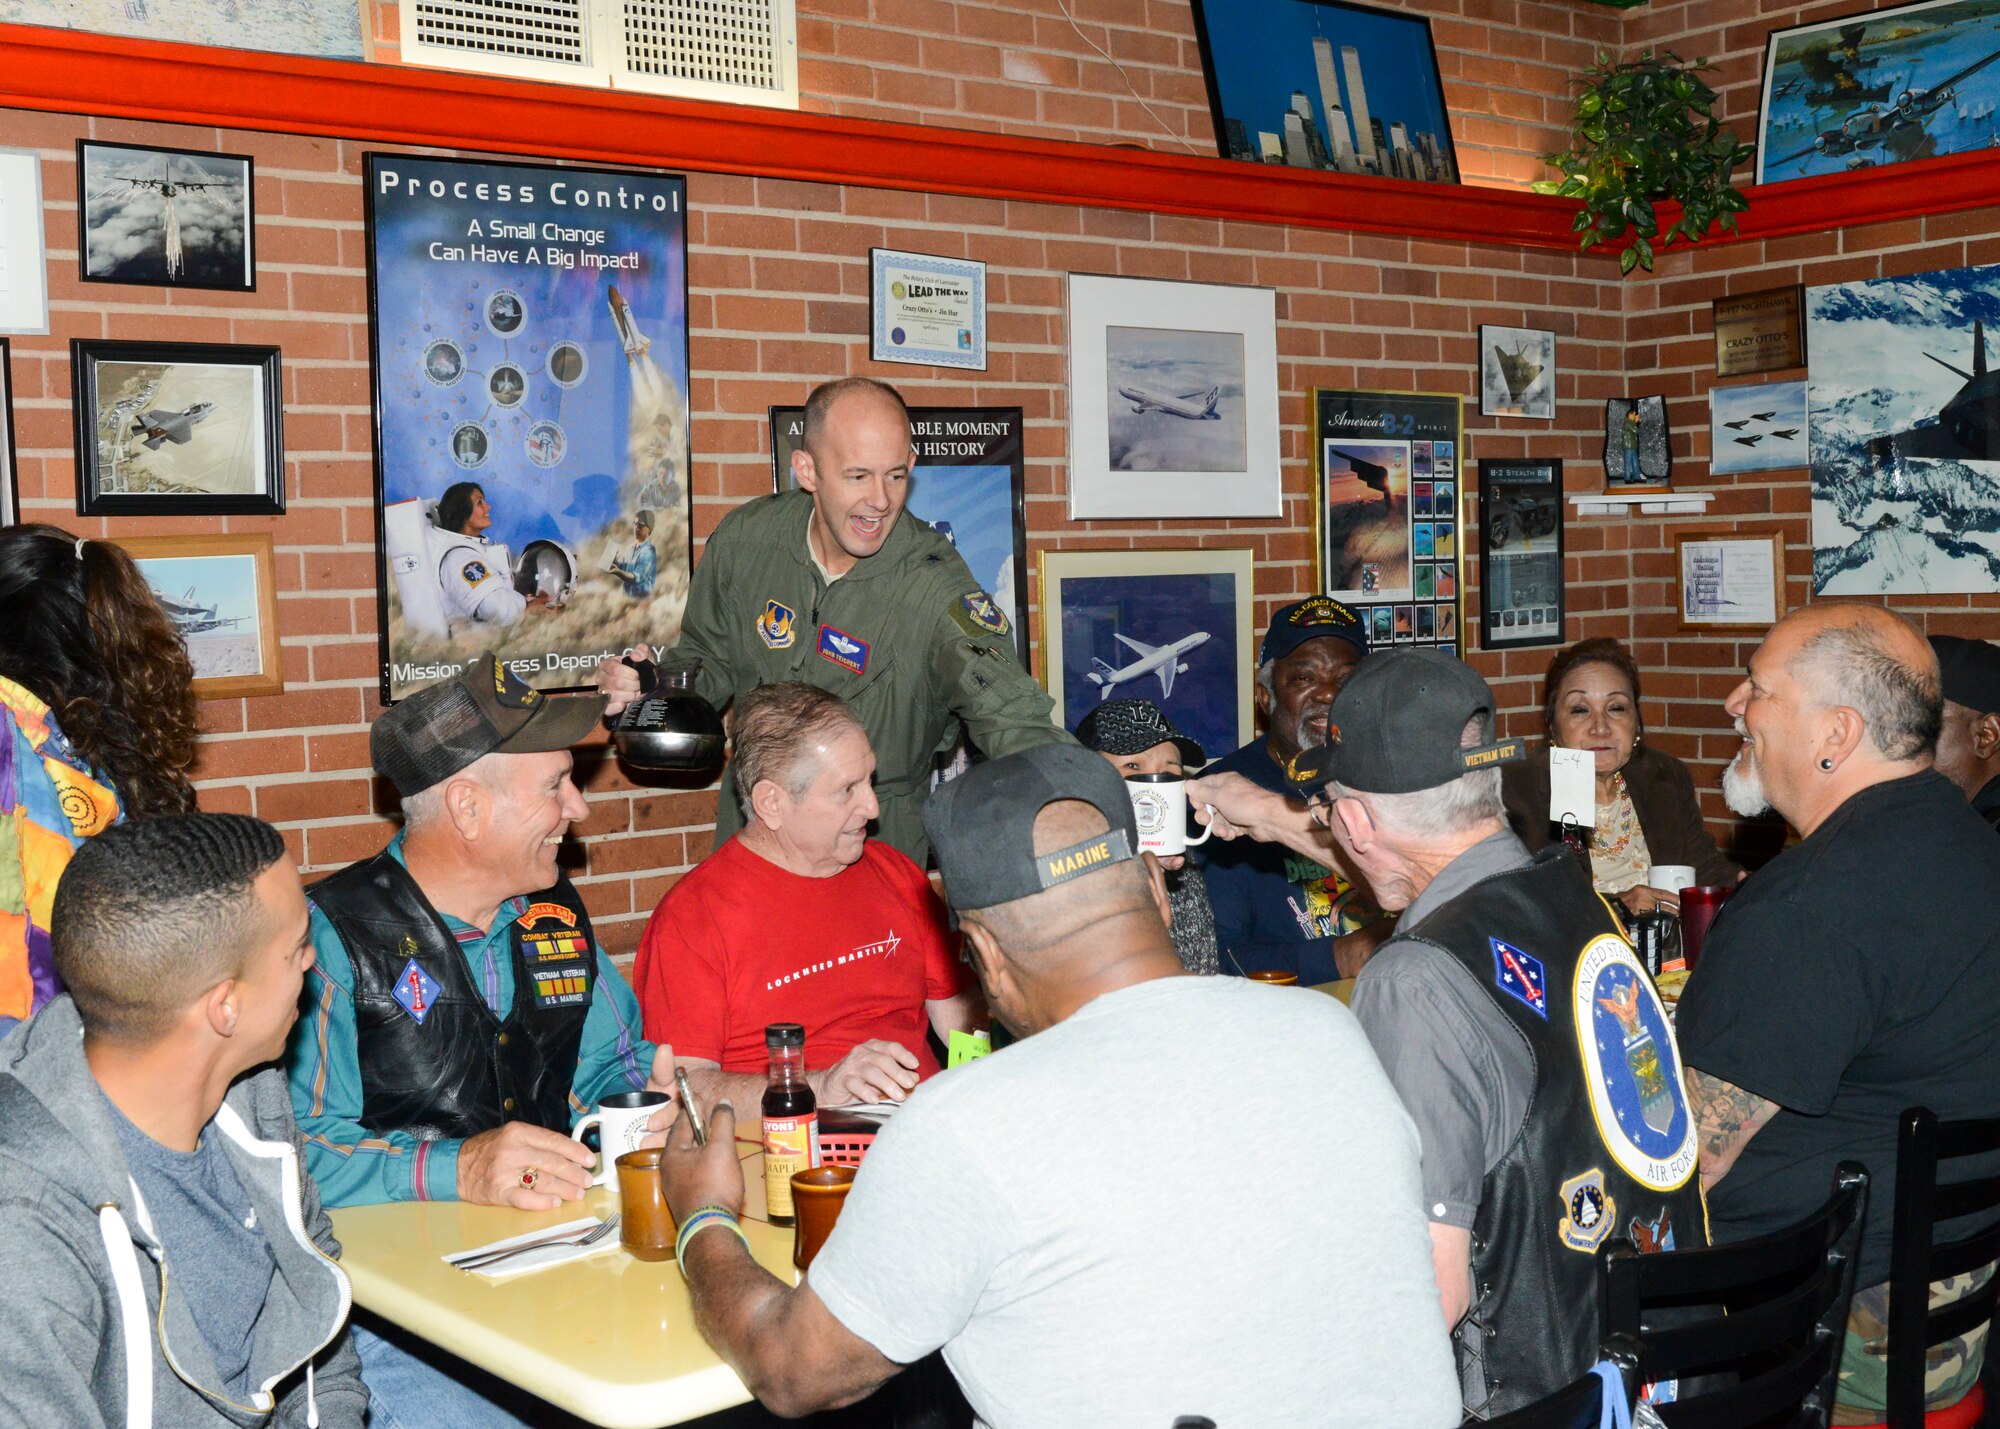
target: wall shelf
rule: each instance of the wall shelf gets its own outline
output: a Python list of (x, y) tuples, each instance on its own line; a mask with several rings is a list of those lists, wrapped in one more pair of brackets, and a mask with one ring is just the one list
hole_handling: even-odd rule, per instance
[[(0, 25), (0, 107), (506, 154), (1172, 214), (1531, 249), (1574, 251), (1574, 202), (1511, 190), (1326, 174), (1126, 147), (1030, 139), (973, 131), (677, 100), (407, 67), (145, 41), (35, 26)], [(1989, 150), (1750, 188), (1739, 231), (1707, 243), (1750, 241), (1988, 206), (2000, 201), (2000, 150)], [(1672, 205), (1661, 205), (1662, 228), (1678, 217)]]
[(1684, 514), (1703, 514), (1714, 497), (1714, 492), (1702, 491), (1653, 490), (1642, 492), (1599, 493), (1584, 495), (1570, 495), (1568, 499), (1578, 516), (1612, 516)]

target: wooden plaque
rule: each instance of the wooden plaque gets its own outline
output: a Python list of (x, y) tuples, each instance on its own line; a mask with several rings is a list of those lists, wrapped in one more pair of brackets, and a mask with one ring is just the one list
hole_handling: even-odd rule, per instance
[(1729, 377), (1802, 367), (1806, 364), (1803, 322), (1803, 287), (1795, 285), (1717, 299), (1712, 303), (1717, 376)]

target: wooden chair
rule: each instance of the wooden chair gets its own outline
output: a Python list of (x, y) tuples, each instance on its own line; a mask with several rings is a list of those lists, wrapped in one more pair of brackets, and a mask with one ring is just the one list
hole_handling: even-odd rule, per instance
[[(2000, 1275), (1995, 1275), (1980, 1291), (1934, 1310), (1928, 1308), (1929, 1286), (1937, 1280), (1978, 1270), (2000, 1259), (2000, 1219), (1977, 1233), (1939, 1244), (1936, 1233), (1942, 1224), (1974, 1217), (1991, 1219), (2000, 1203), (2000, 1118), (1941, 1122), (1929, 1109), (1918, 1107), (1905, 1110), (1899, 1121), (1892, 1239), (1887, 1374), (1887, 1429), (1945, 1429), (1978, 1424), (1986, 1398), (1978, 1385), (1958, 1404), (1925, 1414), (1923, 1406), (1926, 1349), (1991, 1321), (2000, 1302)], [(1941, 1164), (1984, 1157), (1986, 1166), (1959, 1166), (1956, 1175), (1941, 1184)]]
[[(1461, 1429), (1599, 1429), (1604, 1421), (1605, 1380), (1593, 1373), (1543, 1399), (1489, 1421), (1467, 1421)], [(1627, 1336), (1613, 1336), (1601, 1348), (1601, 1357), (1619, 1368), (1624, 1407), (1629, 1411), (1639, 1391), (1638, 1366), (1641, 1347)]]
[[(1600, 1256), (1602, 1333), (1633, 1337), (1641, 1346), (1639, 1370), (1644, 1381), (1683, 1380), (1680, 1400), (1656, 1407), (1669, 1429), (1826, 1429), (1833, 1403), (1869, 1178), (1860, 1165), (1845, 1161), (1836, 1170), (1831, 1197), (1820, 1209), (1793, 1227), (1728, 1246), (1641, 1255), (1627, 1240), (1612, 1241)], [(1711, 1380), (1711, 1385), (1689, 1385), (1691, 1374)]]

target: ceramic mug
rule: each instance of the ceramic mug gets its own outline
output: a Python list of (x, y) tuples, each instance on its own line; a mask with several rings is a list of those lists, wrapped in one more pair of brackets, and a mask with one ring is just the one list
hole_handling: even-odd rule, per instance
[(1187, 837), (1189, 806), (1185, 791), (1186, 779), (1184, 775), (1160, 773), (1125, 776), (1136, 822), (1139, 849), (1162, 857), (1182, 855), (1187, 848), (1206, 842), (1213, 830), (1204, 826), (1199, 837)]
[(649, 1090), (607, 1095), (595, 1110), (580, 1120), (572, 1130), (572, 1138), (589, 1145), (585, 1132), (596, 1129), (599, 1146), (599, 1158), (591, 1184), (604, 1187), (611, 1182), (614, 1164), (620, 1156), (640, 1149), (640, 1142), (648, 1134), (647, 1125), (654, 1113), (671, 1101), (665, 1092)]

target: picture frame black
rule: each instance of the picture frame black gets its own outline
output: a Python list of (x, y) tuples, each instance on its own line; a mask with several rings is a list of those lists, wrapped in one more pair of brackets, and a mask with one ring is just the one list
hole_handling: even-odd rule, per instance
[(281, 515), (285, 509), (281, 350), (274, 346), (73, 339), (70, 345), (78, 515), (89, 516)]
[(0, 525), (12, 525), (20, 520), (20, 507), (17, 451), (13, 417), (13, 388), (10, 341), (0, 335)]
[(1482, 649), (1492, 650), (1564, 644), (1566, 617), (1563, 463), (1559, 457), (1483, 458), (1477, 462)]
[[(254, 161), (250, 155), (83, 139), (77, 140), (78, 270), (80, 282), (215, 291), (252, 292), (256, 290)], [(178, 205), (183, 198), (197, 206), (194, 244), (182, 242)], [(204, 236), (225, 225), (235, 235), (237, 252)], [(150, 155), (160, 158), (160, 176), (152, 177)], [(110, 173), (118, 166), (140, 168), (142, 173)], [(130, 202), (113, 204), (122, 191), (132, 195)], [(161, 210), (156, 227), (151, 209), (156, 200)]]
[[(1421, 182), (1458, 183), (1460, 178), (1432, 29), (1426, 17), (1339, 0), (1191, 0), (1218, 154), (1223, 158)], [(1285, 95), (1306, 93), (1308, 111), (1295, 126), (1286, 119)], [(1368, 100), (1370, 71), (1376, 74), (1374, 106)], [(1310, 41), (1325, 35), (1325, 59)], [(1374, 110), (1386, 100), (1397, 106), (1378, 115)], [(1276, 131), (1250, 128), (1275, 121)], [(1410, 133), (1411, 122), (1433, 126)], [(1325, 99), (1330, 81), (1336, 104)], [(1335, 34), (1323, 35), (1329, 21)]]

